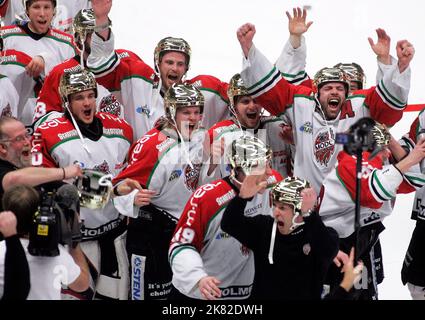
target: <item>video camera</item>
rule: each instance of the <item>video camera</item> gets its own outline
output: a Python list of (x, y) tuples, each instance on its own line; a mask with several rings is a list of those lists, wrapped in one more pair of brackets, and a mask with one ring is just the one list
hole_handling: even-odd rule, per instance
[(344, 145), (344, 149), (347, 153), (351, 155), (355, 155), (364, 151), (373, 152), (376, 146), (376, 142), (372, 133), (372, 130), (375, 125), (375, 121), (373, 119), (366, 117), (360, 119), (355, 123), (351, 126), (347, 133), (336, 133), (336, 143)]
[(81, 239), (80, 224), (78, 216), (79, 208), (79, 196), (78, 191), (74, 185), (65, 184), (56, 190), (50, 191), (46, 191), (42, 189), (40, 203), (37, 212), (34, 213), (33, 220), (30, 232), (28, 250), (31, 255), (38, 256), (55, 256), (59, 255), (59, 251), (58, 244), (68, 245), (75, 247)]

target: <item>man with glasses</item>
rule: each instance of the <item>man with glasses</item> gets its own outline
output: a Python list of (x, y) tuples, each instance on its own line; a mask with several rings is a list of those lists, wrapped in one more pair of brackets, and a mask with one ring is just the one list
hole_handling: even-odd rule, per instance
[[(2, 116), (0, 120), (0, 198), (4, 192), (12, 186), (18, 184), (26, 184), (31, 186), (35, 186), (41, 184), (52, 181), (66, 179), (82, 175), (81, 167), (73, 165), (62, 168), (38, 168), (32, 167), (31, 144), (30, 136), (27, 132), (24, 124), (15, 118)], [(0, 211), (2, 209), (0, 203)]]

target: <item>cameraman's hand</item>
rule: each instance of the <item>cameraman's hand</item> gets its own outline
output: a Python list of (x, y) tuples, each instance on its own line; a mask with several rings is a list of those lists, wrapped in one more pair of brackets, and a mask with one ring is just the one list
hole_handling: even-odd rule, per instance
[(14, 235), (18, 233), (16, 228), (17, 224), (17, 220), (15, 215), (13, 212), (9, 211), (4, 211), (0, 213), (0, 233), (6, 238)]

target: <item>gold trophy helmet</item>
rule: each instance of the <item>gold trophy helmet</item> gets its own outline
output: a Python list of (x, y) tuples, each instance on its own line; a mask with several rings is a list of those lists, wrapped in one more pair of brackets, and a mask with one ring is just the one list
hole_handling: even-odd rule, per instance
[(93, 74), (85, 69), (74, 72), (65, 72), (61, 77), (59, 85), (59, 91), (62, 101), (65, 103), (69, 102), (69, 97), (71, 94), (85, 91), (93, 89), (97, 98), (97, 84)]
[(382, 123), (375, 122), (375, 124), (371, 130), (371, 132), (376, 143), (376, 146), (382, 148), (388, 146), (391, 139), (391, 135), (386, 127), (381, 124)]
[(271, 160), (272, 155), (272, 151), (270, 147), (266, 145), (263, 141), (253, 136), (244, 135), (232, 142), (227, 151), (227, 157), (229, 161), (232, 168), (232, 174), (235, 175), (235, 169), (240, 168), (245, 175), (250, 175), (256, 169), (266, 168), (267, 163)]
[(75, 16), (72, 25), (72, 31), (76, 42), (79, 43), (85, 41), (87, 35), (94, 32), (96, 26), (95, 17), (93, 9), (80, 9)]
[(274, 186), (271, 191), (271, 197), (273, 201), (290, 205), (294, 208), (294, 211), (301, 212), (302, 200), (301, 191), (306, 188), (310, 188), (310, 183), (306, 180), (296, 177), (288, 177), (283, 180)]
[(203, 95), (198, 88), (190, 84), (173, 84), (167, 91), (164, 98), (164, 104), (166, 116), (169, 119), (175, 119), (176, 113), (178, 108), (190, 107), (195, 106), (200, 106), (200, 112), (202, 113), (203, 111), (205, 100)]
[(191, 53), (191, 48), (187, 41), (181, 38), (167, 37), (159, 41), (154, 51), (154, 57), (155, 71), (159, 72), (158, 68), (160, 61), (162, 57), (165, 52), (174, 51), (183, 53), (186, 57), (186, 72), (188, 71), (190, 63)]
[(250, 95), (242, 79), (240, 74), (238, 73), (233, 76), (230, 81), (229, 84), (227, 92), (229, 99), (231, 107), (235, 107), (236, 102), (235, 99), (237, 96), (248, 96)]
[(87, 169), (83, 169), (83, 176), (76, 179), (75, 184), (79, 192), (80, 204), (83, 207), (91, 209), (101, 209), (105, 207), (109, 200), (112, 189), (112, 175), (101, 172), (95, 170)]
[(315, 74), (313, 82), (317, 90), (318, 93), (320, 89), (324, 84), (333, 82), (337, 82), (341, 83), (345, 86), (346, 90), (346, 96), (348, 96), (350, 88), (350, 82), (346, 74), (342, 69), (338, 68), (332, 68), (326, 67), (321, 69)]
[(360, 65), (356, 63), (352, 62), (353, 63), (339, 63), (334, 66), (334, 68), (339, 68), (343, 70), (346, 74), (350, 82), (355, 82), (358, 84), (358, 88), (361, 89), (365, 88), (366, 83), (366, 77), (364, 71)]

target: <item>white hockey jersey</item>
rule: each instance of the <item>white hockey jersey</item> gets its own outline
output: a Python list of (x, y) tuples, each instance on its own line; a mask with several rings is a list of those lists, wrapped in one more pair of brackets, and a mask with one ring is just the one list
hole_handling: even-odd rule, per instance
[[(409, 193), (421, 188), (425, 183), (425, 175), (421, 174), (418, 165), (413, 166), (410, 170), (403, 174), (392, 165), (384, 164), (383, 158), (379, 154), (371, 160), (368, 160), (370, 153), (363, 152), (361, 187), (360, 204), (360, 225), (364, 226), (381, 221), (387, 216), (391, 214), (393, 207), (393, 201), (398, 193)], [(323, 183), (319, 197), (319, 213), (325, 225), (334, 228), (337, 232), (340, 238), (345, 238), (349, 236), (354, 232), (355, 210), (356, 182), (356, 157), (348, 154), (342, 150), (338, 155), (338, 163), (334, 169), (328, 174)]]
[(1, 52), (0, 53), (0, 74), (4, 74), (10, 79), (18, 93), (19, 98), (17, 106), (17, 118), (26, 125), (30, 125), (32, 122), (32, 114), (34, 109), (36, 97), (41, 87), (42, 82), (41, 78), (35, 79), (27, 75), (25, 68), (32, 59), (31, 57), (21, 51), (13, 50), (6, 50)]
[[(198, 183), (203, 180), (202, 166), (203, 162), (203, 143), (205, 136), (205, 130), (200, 129), (192, 134), (191, 141), (185, 141), (184, 146), (177, 137), (175, 131), (166, 129), (161, 131), (157, 128), (153, 128), (134, 144), (129, 152), (129, 165), (113, 180), (114, 184), (127, 178), (137, 180), (144, 188), (156, 191), (156, 194), (151, 198), (151, 203), (161, 210), (165, 211), (176, 219), (180, 217), (186, 202), (198, 186)], [(133, 207), (133, 201), (134, 197), (129, 197), (125, 200), (129, 202), (128, 207)], [(192, 168), (189, 164), (188, 157), (193, 166)], [(130, 213), (133, 217), (137, 217), (137, 211), (134, 216)]]
[[(215, 276), (220, 282), (219, 287), (223, 294), (219, 299), (225, 300), (236, 299), (245, 299), (250, 296), (254, 275), (254, 267), (253, 252), (221, 229), (220, 225), (223, 212), (228, 204), (236, 195), (236, 191), (227, 178), (204, 185), (198, 188), (187, 202), (177, 226), (169, 248), (169, 259), (173, 274), (172, 283), (179, 291), (190, 298), (203, 299), (198, 286), (199, 280), (206, 276)], [(268, 188), (263, 194), (257, 194), (252, 200), (248, 202), (245, 211), (245, 216), (255, 216), (259, 214), (269, 215), (271, 211)], [(274, 172), (268, 179), (269, 187), (282, 180), (278, 173)]]
[[(54, 17), (53, 16), (52, 24), (53, 28), (57, 29), (68, 34), (73, 34), (71, 29), (74, 18), (78, 11), (82, 9), (91, 8), (91, 0), (57, 0), (57, 4)], [(15, 24), (28, 19), (25, 13), (25, 9), (21, 0), (5, 0), (0, 2), (0, 15), (4, 16), (5, 25), (10, 25)]]
[[(37, 159), (39, 164), (45, 167), (64, 167), (72, 164), (76, 162), (80, 163), (84, 168), (91, 169), (115, 176), (122, 170), (126, 161), (126, 155), (132, 142), (132, 129), (125, 121), (107, 113), (97, 113), (96, 116), (102, 122), (103, 128), (103, 133), (101, 137), (97, 142), (84, 137), (84, 141), (89, 151), (84, 148), (72, 122), (66, 117), (57, 118), (46, 122), (39, 126), (34, 134), (33, 149), (34, 158)], [(91, 210), (86, 208), (81, 208), (80, 215), (83, 225), (82, 229), (83, 239), (93, 239), (118, 226), (121, 220), (120, 215), (113, 205), (111, 200), (104, 209)], [(37, 158), (41, 152), (42, 159)]]
[(337, 155), (342, 149), (342, 145), (335, 144), (335, 133), (347, 131), (350, 126), (362, 117), (371, 117), (380, 122), (390, 126), (394, 125), (401, 117), (406, 104), (410, 85), (410, 68), (400, 74), (397, 65), (390, 67), (378, 85), (367, 90), (356, 91), (353, 95), (349, 96), (336, 119), (327, 121), (323, 117), (319, 103), (312, 89), (302, 86), (294, 86), (283, 79), (280, 73), (255, 46), (251, 47), (248, 58), (245, 62), (245, 67), (241, 74), (252, 94), (262, 106), (272, 114), (277, 115), (283, 113), (291, 122), (296, 149), (294, 163), (294, 175), (307, 179), (318, 192), (324, 178), (335, 165)]
[(48, 74), (51, 69), (58, 64), (74, 56), (78, 53), (72, 36), (55, 29), (50, 29), (46, 35), (37, 40), (30, 35), (20, 26), (7, 26), (2, 28), (4, 45), (4, 50), (12, 49), (23, 52), (32, 58), (38, 55), (44, 59), (45, 65), (45, 69), (43, 73), (43, 77)]
[(17, 117), (17, 109), (19, 98), (18, 94), (15, 88), (9, 78), (1, 74), (0, 75), (0, 116), (12, 116)]
[[(291, 146), (287, 144), (279, 137), (284, 123), (279, 117), (269, 116), (261, 116), (257, 129), (241, 129), (234, 118), (222, 121), (216, 124), (208, 130), (209, 142), (211, 146), (214, 143), (221, 143), (220, 141), (224, 138), (224, 150), (228, 150), (228, 149), (233, 141), (245, 134), (253, 135), (260, 139), (271, 148), (273, 152), (272, 161), (272, 168), (277, 171), (278, 171), (281, 176), (286, 177), (292, 175), (292, 153)], [(231, 170), (228, 159), (223, 155), (214, 175), (217, 179), (226, 177), (230, 174)]]

